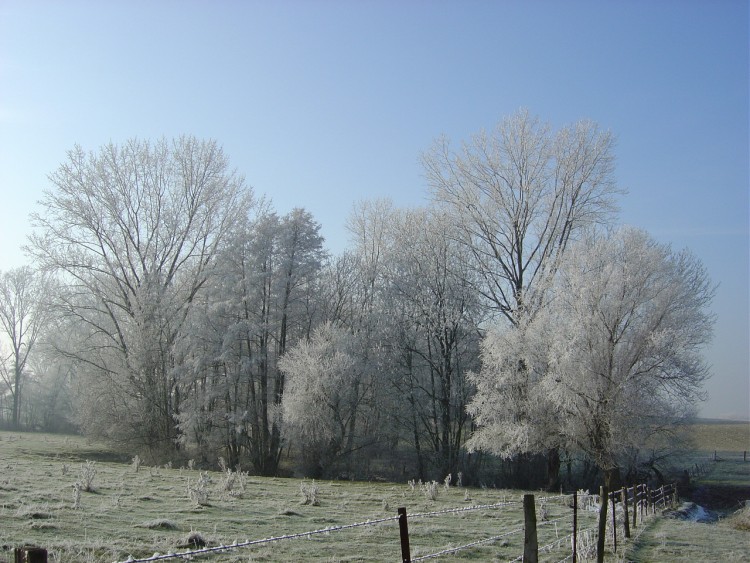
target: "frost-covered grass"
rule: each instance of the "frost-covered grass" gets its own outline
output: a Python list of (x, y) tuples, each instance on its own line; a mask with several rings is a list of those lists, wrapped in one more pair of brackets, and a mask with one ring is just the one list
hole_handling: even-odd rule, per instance
[[(657, 561), (668, 563), (687, 561), (748, 561), (750, 541), (750, 508), (740, 509), (740, 502), (750, 500), (750, 461), (744, 462), (743, 451), (750, 451), (750, 423), (700, 423), (693, 426), (696, 447), (702, 448), (691, 456), (690, 462), (699, 464), (705, 472), (691, 483), (691, 496), (695, 502), (717, 511), (720, 521), (709, 524), (666, 518), (655, 518), (625, 551), (625, 560), (637, 563)], [(719, 460), (714, 461), (714, 452)]]
[[(523, 528), (521, 491), (434, 486), (434, 495), (425, 493), (428, 483), (360, 483), (271, 478), (197, 468), (153, 467), (144, 462), (132, 463), (137, 451), (120, 455), (76, 437), (0, 432), (0, 561), (12, 558), (8, 548), (29, 543), (49, 549), (51, 562), (111, 562), (186, 549), (192, 545), (222, 545), (396, 516), (398, 506), (408, 508), (412, 557), (425, 555)], [(396, 561), (401, 556), (397, 521), (381, 524), (274, 543), (193, 559), (206, 562), (291, 561)], [(639, 528), (639, 537), (606, 558), (614, 562), (626, 552), (631, 561), (733, 560), (749, 542), (750, 532), (726, 519), (716, 524), (701, 524), (656, 518)], [(522, 554), (523, 534), (514, 534), (497, 541), (443, 557), (440, 561), (510, 561)], [(569, 534), (572, 513), (564, 500), (552, 500), (537, 509), (540, 547)], [(732, 469), (727, 461), (715, 464), (715, 471), (724, 472), (722, 478), (750, 483), (750, 463)], [(417, 514), (502, 502), (515, 503), (506, 507), (421, 517)], [(540, 561), (560, 561), (569, 554), (567, 541), (564, 546), (540, 555)], [(74, 501), (74, 484), (91, 475), (90, 491), (81, 490), (77, 508)], [(582, 528), (595, 528), (596, 512), (586, 512), (579, 516)]]
[(627, 550), (624, 557), (626, 561), (636, 563), (656, 562), (669, 563), (681, 563), (687, 561), (739, 562), (748, 560), (748, 546), (750, 546), (750, 532), (738, 530), (732, 526), (729, 519), (710, 524), (662, 518), (656, 518), (643, 531), (635, 541), (632, 549)]
[[(116, 457), (105, 448), (76, 437), (0, 432), (0, 554), (0, 561), (11, 558), (9, 547), (31, 544), (48, 549), (51, 562), (116, 561), (187, 549), (193, 542), (222, 545), (396, 516), (398, 507), (406, 507), (409, 515), (507, 501), (517, 503), (507, 507), (409, 519), (412, 556), (425, 555), (522, 528), (522, 491), (436, 487), (435, 498), (408, 484), (314, 481), (234, 475), (233, 487), (227, 487), (228, 472), (171, 467), (150, 467), (144, 462), (133, 464), (137, 451)], [(395, 520), (381, 524), (274, 543), (196, 559), (210, 561), (394, 561), (400, 558), (399, 526)], [(523, 534), (515, 534), (496, 542), (464, 551), (440, 560), (510, 561), (522, 554)], [(573, 516), (562, 500), (547, 503), (548, 518), (565, 517), (564, 521), (540, 526), (540, 546), (566, 534)], [(570, 552), (562, 547), (541, 556), (542, 561), (560, 561)], [(91, 476), (89, 491), (80, 486), (78, 503), (74, 502), (74, 485), (84, 476)], [(581, 518), (593, 525), (595, 514)], [(244, 480), (240, 495), (238, 482)]]

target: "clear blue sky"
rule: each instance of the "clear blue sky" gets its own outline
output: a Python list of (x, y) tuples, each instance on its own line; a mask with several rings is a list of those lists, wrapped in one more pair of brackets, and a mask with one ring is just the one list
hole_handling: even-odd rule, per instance
[(714, 369), (703, 416), (750, 418), (748, 290), (748, 1), (673, 0), (569, 2), (283, 1), (0, 1), (0, 271), (24, 262), (19, 248), (29, 231), (28, 218), (54, 170), (76, 142), (93, 151), (106, 142), (187, 134), (216, 139), (256, 191), (270, 197), (280, 212), (304, 206), (322, 223), (328, 247), (336, 253), (347, 246), (345, 220), (355, 201), (387, 196), (404, 206), (423, 203), (427, 192), (418, 157), (442, 133), (457, 142), (523, 107), (556, 126), (589, 117), (617, 135), (618, 179), (629, 192), (622, 202), (622, 222), (641, 227), (678, 248), (689, 247), (703, 260), (719, 287), (714, 309), (718, 319), (714, 343), (706, 354)]

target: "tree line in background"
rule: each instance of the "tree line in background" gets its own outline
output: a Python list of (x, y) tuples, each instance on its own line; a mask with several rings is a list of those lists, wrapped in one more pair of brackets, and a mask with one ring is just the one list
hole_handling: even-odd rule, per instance
[(280, 216), (265, 199), (254, 194), (215, 142), (191, 138), (108, 145), (93, 153), (76, 146), (50, 178), (26, 251), (35, 265), (0, 273), (0, 329), (4, 332), (0, 413), (6, 427), (81, 432), (157, 459), (192, 458), (209, 465), (222, 456), (228, 464), (270, 476), (292, 471), (315, 477), (439, 479), (462, 472), (465, 482), (501, 482), (506, 485), (560, 487), (561, 467), (577, 461), (586, 478), (598, 473), (611, 486), (652, 464), (700, 398), (707, 370), (699, 352), (711, 336), (713, 288), (701, 263), (687, 251), (676, 252), (638, 229), (615, 227), (617, 200), (622, 194), (614, 178), (613, 137), (586, 120), (555, 131), (523, 110), (455, 148), (443, 138), (422, 156), (431, 202), (423, 208), (399, 209), (386, 200), (358, 203), (347, 220), (352, 245), (337, 257), (326, 253), (318, 222), (302, 208)]

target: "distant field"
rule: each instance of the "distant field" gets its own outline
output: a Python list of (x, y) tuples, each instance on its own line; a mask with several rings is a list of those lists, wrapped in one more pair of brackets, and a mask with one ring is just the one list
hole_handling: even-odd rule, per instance
[(712, 452), (716, 450), (726, 452), (734, 452), (741, 453), (747, 450), (750, 454), (750, 422), (699, 422), (691, 426), (696, 448), (703, 451)]

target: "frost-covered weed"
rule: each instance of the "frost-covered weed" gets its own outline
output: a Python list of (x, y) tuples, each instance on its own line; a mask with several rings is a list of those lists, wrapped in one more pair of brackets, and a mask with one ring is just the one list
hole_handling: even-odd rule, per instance
[(204, 506), (208, 505), (210, 493), (209, 488), (211, 481), (209, 474), (201, 471), (199, 477), (194, 483), (188, 478), (187, 490), (188, 498), (199, 506)]
[(81, 464), (80, 477), (78, 483), (84, 492), (93, 492), (93, 482), (97, 472), (94, 461), (87, 460), (85, 465)]
[(310, 483), (303, 481), (300, 485), (300, 491), (303, 497), (301, 504), (305, 505), (318, 506), (320, 505), (319, 496), (320, 491), (318, 486), (314, 480)]
[(433, 481), (426, 483), (422, 484), (422, 490), (427, 500), (433, 501), (437, 500), (439, 487), (439, 483), (433, 480)]
[(132, 459), (132, 466), (135, 472), (138, 472), (142, 464), (142, 461), (139, 455), (135, 455)]
[(446, 491), (448, 491), (452, 480), (452, 474), (449, 473), (445, 478), (444, 481), (444, 487)]
[(242, 498), (246, 487), (248, 474), (246, 472), (238, 471), (234, 472), (228, 467), (224, 472), (222, 484), (222, 490), (231, 496), (237, 498)]

